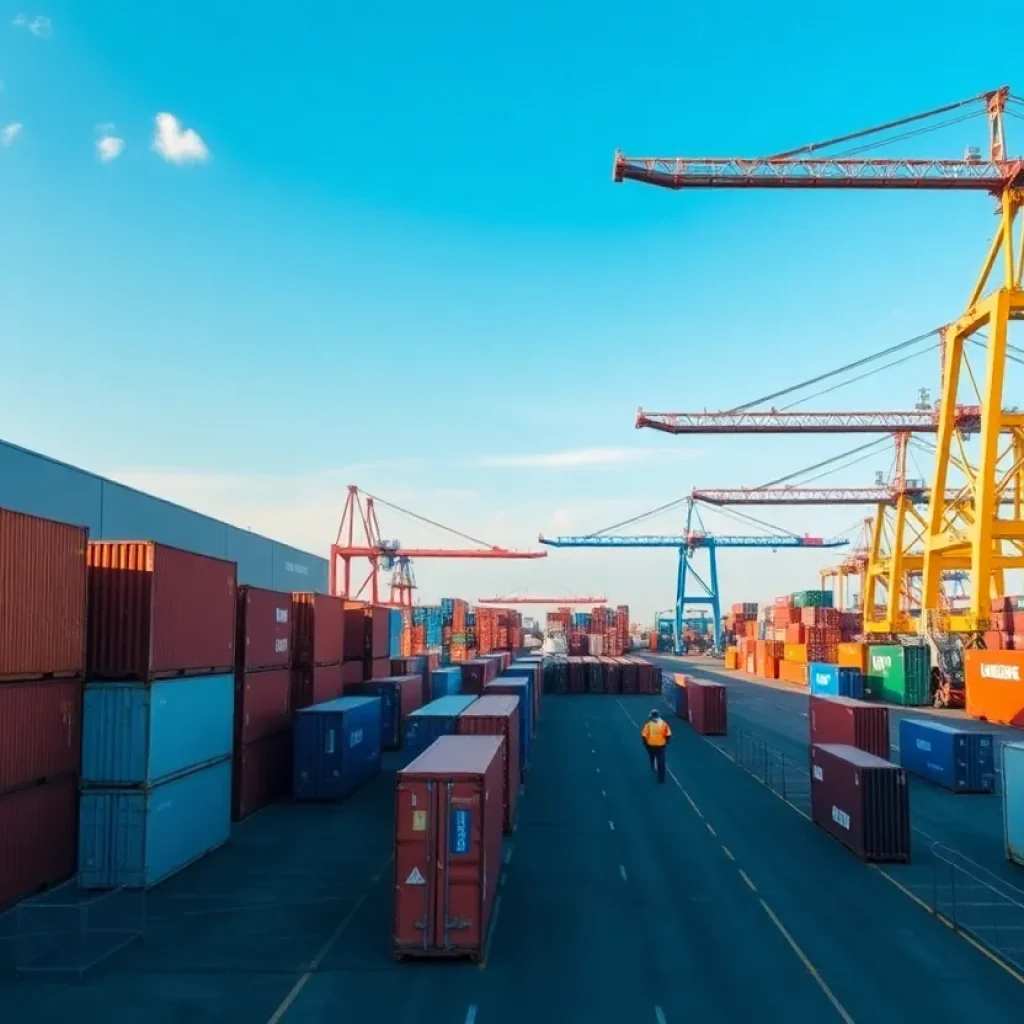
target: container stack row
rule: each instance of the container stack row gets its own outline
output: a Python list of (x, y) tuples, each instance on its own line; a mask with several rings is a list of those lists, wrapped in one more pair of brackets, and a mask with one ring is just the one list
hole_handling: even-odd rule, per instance
[(661, 695), (672, 714), (686, 722), (700, 735), (718, 736), (727, 734), (727, 688), (721, 683), (697, 678), (685, 674), (661, 672)]
[(545, 692), (555, 694), (638, 694), (657, 695), (660, 691), (660, 680), (658, 671), (653, 664), (639, 657), (579, 657), (569, 656), (547, 659), (545, 664), (543, 686)]
[(73, 875), (76, 863), (83, 682), (86, 666), (87, 530), (0, 509), (0, 911), (22, 898)]

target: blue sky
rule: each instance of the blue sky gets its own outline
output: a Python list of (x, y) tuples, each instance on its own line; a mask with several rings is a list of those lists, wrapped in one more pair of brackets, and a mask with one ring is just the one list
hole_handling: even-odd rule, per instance
[[(527, 545), (539, 530), (593, 530), (702, 486), (756, 485), (848, 446), (842, 439), (674, 439), (633, 430), (635, 408), (726, 408), (951, 319), (965, 299), (993, 225), (987, 199), (971, 196), (730, 192), (674, 194), (609, 180), (613, 152), (760, 155), (857, 129), (1013, 82), (1010, 51), (963, 48), (962, 8), (895, 3), (876, 12), (814, 5), (687, 10), (686, 5), (529, 0), (507, 9), (460, 3), (387, 5), (151, 2), (0, 4), (0, 126), (22, 125), (0, 156), (0, 280), (4, 280), (0, 436), (321, 551), (334, 527), (342, 486), (350, 481), (499, 543)], [(555, 552), (544, 564), (420, 567), (424, 596), (494, 587), (599, 588), (647, 613), (671, 603), (672, 557)], [(818, 555), (732, 560), (722, 569), (728, 600), (761, 599), (811, 578)], [(904, 407), (937, 381), (937, 360), (924, 358), (826, 399), (839, 407)], [(208, 159), (175, 164), (152, 150), (155, 116), (164, 111), (198, 136)], [(849, 526), (859, 510), (763, 515), (817, 533)], [(963, 134), (916, 150), (951, 157), (985, 141), (982, 121)], [(99, 160), (100, 138), (123, 140), (115, 159)], [(883, 460), (850, 471), (849, 483), (867, 483)], [(409, 544), (439, 537), (388, 525)]]

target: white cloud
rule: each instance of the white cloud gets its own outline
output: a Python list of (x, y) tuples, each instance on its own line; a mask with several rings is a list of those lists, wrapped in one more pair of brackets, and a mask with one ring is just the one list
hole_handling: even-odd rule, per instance
[(31, 17), (23, 13), (19, 13), (13, 20), (12, 24), (17, 27), (25, 28), (34, 35), (40, 38), (48, 38), (52, 36), (52, 19), (44, 15), (38, 15)]
[(98, 157), (104, 163), (111, 162), (119, 157), (123, 151), (125, 146), (125, 142), (122, 138), (109, 134), (104, 134), (96, 143), (96, 149)]
[(572, 449), (554, 452), (516, 455), (484, 456), (477, 460), (479, 465), (494, 467), (519, 468), (560, 468), (618, 466), (641, 462), (662, 461), (676, 461), (695, 458), (703, 454), (699, 450), (679, 447), (658, 449), (631, 447), (605, 447)]
[(20, 122), (13, 122), (6, 125), (3, 130), (0, 140), (3, 146), (10, 146), (21, 134), (23, 127)]
[(209, 159), (209, 151), (204, 141), (193, 128), (183, 129), (179, 120), (171, 113), (158, 113), (155, 119), (155, 127), (152, 148), (166, 161), (180, 165), (188, 163), (203, 163)]

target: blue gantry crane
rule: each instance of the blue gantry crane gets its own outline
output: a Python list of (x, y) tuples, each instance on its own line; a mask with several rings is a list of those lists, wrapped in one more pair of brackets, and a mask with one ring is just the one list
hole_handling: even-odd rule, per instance
[[(775, 549), (812, 548), (818, 549), (843, 547), (849, 543), (845, 538), (826, 539), (814, 536), (789, 534), (776, 536), (747, 535), (719, 535), (693, 529), (694, 506), (690, 501), (685, 533), (673, 535), (620, 535), (598, 534), (552, 537), (539, 536), (539, 542), (550, 547), (619, 549), (626, 548), (675, 548), (678, 552), (674, 639), (675, 654), (682, 654), (682, 624), (687, 605), (710, 604), (713, 616), (715, 649), (720, 651), (722, 644), (722, 624), (716, 552), (719, 548)], [(709, 557), (709, 572), (707, 582), (693, 565), (693, 556), (698, 549), (706, 549)], [(701, 592), (695, 594), (687, 594), (687, 583), (691, 576)]]

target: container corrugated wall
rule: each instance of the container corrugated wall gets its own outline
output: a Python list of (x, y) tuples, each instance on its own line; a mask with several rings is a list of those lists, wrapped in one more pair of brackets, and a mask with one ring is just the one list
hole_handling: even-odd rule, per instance
[(87, 531), (83, 528), (0, 509), (0, 680), (18, 680), (56, 676), (77, 677), (85, 672), (86, 561)]
[(149, 542), (98, 542), (89, 544), (89, 603), (87, 659), (90, 678), (147, 680), (169, 676), (230, 671), (234, 668), (236, 598), (235, 564)]
[(82, 711), (82, 685), (77, 679), (0, 684), (0, 793), (44, 779), (78, 772), (81, 759)]
[(292, 598), (290, 594), (242, 585), (238, 590), (238, 605), (236, 655), (237, 667), (244, 672), (291, 667), (292, 661)]

